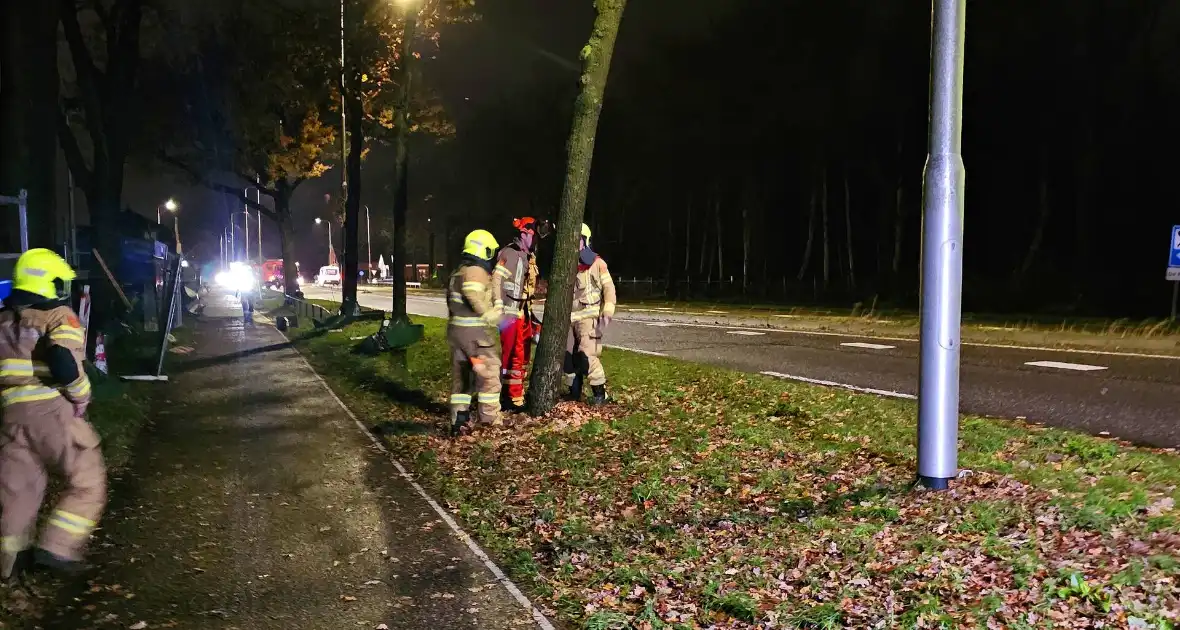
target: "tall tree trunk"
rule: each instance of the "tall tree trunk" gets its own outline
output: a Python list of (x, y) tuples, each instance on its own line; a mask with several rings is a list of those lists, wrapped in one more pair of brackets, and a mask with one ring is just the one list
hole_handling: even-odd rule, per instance
[(665, 275), (670, 289), (673, 274), (674, 249), (672, 245), (675, 241), (674, 222), (673, 218), (669, 217), (668, 222), (666, 246), (667, 252), (666, 272)]
[(409, 129), (408, 110), (410, 103), (412, 73), (409, 66), (413, 58), (412, 46), (417, 26), (417, 12), (412, 9), (406, 11), (400, 59), (398, 104), (395, 116), (395, 157), (393, 217), (393, 249), (391, 259), (392, 291), (391, 322), (407, 322), (405, 265), (407, 261), (406, 244), (408, 201), (408, 137)]
[(560, 208), (545, 319), (530, 385), (531, 403), (530, 412), (534, 415), (545, 415), (555, 406), (562, 377), (562, 367), (572, 308), (573, 288), (580, 228), (584, 213), (598, 124), (615, 44), (627, 0), (597, 0), (595, 6), (597, 14), (590, 39), (580, 54), (583, 64), (580, 93), (575, 103), (573, 119), (567, 149), (567, 167)]
[(895, 199), (895, 207), (893, 231), (893, 251), (891, 265), (891, 284), (896, 284), (900, 276), (900, 269), (903, 246), (905, 219), (903, 200), (904, 187), (902, 178), (899, 174), (896, 186)]
[[(904, 168), (897, 176), (894, 202), (893, 249), (890, 270), (890, 278), (889, 285), (895, 293), (900, 287), (900, 269), (903, 246), (905, 222), (904, 193)], [(897, 163), (901, 165), (904, 151), (903, 141), (899, 140), (897, 146)]]
[[(705, 275), (706, 266), (707, 260), (709, 267), (709, 274), (711, 277), (711, 266), (712, 262), (708, 256), (709, 230), (707, 229), (702, 229), (701, 238), (701, 245), (700, 254), (698, 262), (698, 278)], [(703, 213), (703, 225), (707, 228), (708, 222), (708, 207), (706, 206)]]
[(293, 190), (283, 178), (275, 183), (276, 194), (273, 198), (274, 204), (274, 217), (279, 229), (283, 268), (284, 292), (288, 295), (295, 295), (299, 292), (298, 277), (299, 271), (296, 265), (296, 257), (294, 249), (294, 232), (290, 206), (290, 200)]
[(716, 233), (717, 255), (717, 263), (719, 282), (724, 282), (725, 278), (723, 262), (723, 237), (724, 233), (722, 224), (720, 208), (721, 204), (719, 195), (714, 201), (714, 213)]
[[(23, 188), (28, 192), (28, 238), (30, 247), (54, 247), (55, 241), (56, 112), (58, 105), (57, 37), (59, 4), (52, 2), (23, 2), (15, 0), (0, 5), (0, 111), (0, 195), (16, 197)], [(0, 252), (19, 252), (18, 214), (13, 207), (0, 207)]]
[(821, 189), (822, 193), (821, 207), (822, 223), (822, 250), (823, 258), (822, 275), (823, 289), (827, 290), (830, 279), (830, 250), (828, 212), (828, 203), (827, 172), (826, 167), (823, 170)]
[(342, 274), (342, 298), (340, 310), (341, 315), (358, 316), (360, 312), (357, 296), (359, 272), (359, 248), (360, 210), (362, 193), (361, 170), (361, 161), (365, 139), (363, 125), (363, 107), (358, 93), (350, 89), (347, 100), (348, 109), (347, 113), (348, 133), (351, 139), (346, 160), (347, 181), (348, 185), (345, 206), (344, 231), (344, 256)]
[(1049, 202), (1048, 185), (1044, 161), (1042, 161), (1042, 168), (1038, 191), (1038, 199), (1039, 209), (1037, 223), (1031, 240), (1020, 265), (1013, 277), (1013, 284), (1017, 289), (1022, 285), (1028, 273), (1034, 264), (1043, 240), (1045, 230), (1051, 214), (1051, 206)]
[(77, 13), (86, 3), (79, 5), (73, 0), (57, 0), (60, 21), (78, 84), (79, 99), (92, 157), (92, 166), (87, 164), (72, 126), (62, 112), (57, 117), (58, 138), (72, 173), (85, 195), (98, 249), (109, 260), (117, 259), (121, 237), (119, 228), (123, 174), (129, 143), (129, 116), (135, 109), (129, 101), (132, 97), (139, 65), (142, 0), (118, 0), (108, 14), (110, 20), (105, 33), (104, 67), (100, 70), (87, 44)]
[(747, 291), (749, 284), (749, 268), (751, 245), (751, 227), (749, 217), (748, 203), (743, 203), (742, 208), (743, 236), (743, 251), (742, 274), (742, 289), (743, 295)]
[(847, 172), (845, 172), (843, 179), (845, 203), (845, 217), (847, 248), (849, 288), (855, 290), (856, 286), (853, 241), (853, 230), (851, 218), (851, 210), (850, 189)]
[(692, 201), (690, 196), (686, 205), (685, 216), (685, 236), (684, 259), (684, 274), (686, 278), (689, 273), (691, 242), (692, 208)]
[(802, 282), (808, 270), (812, 256), (813, 250), (815, 230), (817, 203), (817, 195), (813, 185), (811, 192), (809, 206), (807, 234), (807, 238), (799, 271), (797, 275), (797, 281)]

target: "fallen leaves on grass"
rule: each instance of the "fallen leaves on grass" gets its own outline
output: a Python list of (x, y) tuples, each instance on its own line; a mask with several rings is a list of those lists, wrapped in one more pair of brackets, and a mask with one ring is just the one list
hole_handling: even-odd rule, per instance
[[(514, 417), (510, 427), (485, 427), (458, 441), (422, 431), (383, 435), (393, 451), (422, 477), (522, 583), (532, 585), (542, 604), (586, 628), (939, 627), (1106, 627), (1138, 624), (1161, 629), (1180, 620), (1180, 535), (1174, 511), (1177, 475), (1174, 455), (1013, 423), (965, 418), (961, 431), (963, 463), (974, 471), (943, 493), (913, 489), (912, 405), (661, 360), (613, 355), (612, 388), (617, 404), (601, 408), (561, 402), (547, 418)], [(380, 406), (380, 395), (366, 391), (357, 397), (382, 415), (441, 427), (446, 419), (417, 408)], [(446, 381), (442, 362), (417, 375), (417, 384), (441, 398)], [(428, 328), (428, 341), (419, 352), (440, 351), (440, 332)]]

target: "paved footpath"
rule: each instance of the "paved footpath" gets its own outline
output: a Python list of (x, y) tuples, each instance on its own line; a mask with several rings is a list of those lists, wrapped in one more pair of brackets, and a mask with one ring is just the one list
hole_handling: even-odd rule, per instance
[(151, 428), (147, 431), (131, 469), (113, 483), (116, 493), (90, 558), (101, 567), (88, 583), (62, 595), (58, 612), (41, 622), (48, 628), (403, 629), (492, 629), (537, 628), (540, 624), (346, 414), (315, 374), (274, 328), (263, 323), (243, 324), (233, 297), (214, 297), (196, 331), (196, 353), (175, 371)]

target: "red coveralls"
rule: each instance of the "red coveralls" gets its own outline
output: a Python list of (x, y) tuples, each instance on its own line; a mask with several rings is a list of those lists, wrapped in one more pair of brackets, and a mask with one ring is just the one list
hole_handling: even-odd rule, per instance
[(505, 318), (513, 318), (507, 326), (501, 324), (502, 372), (503, 387), (514, 406), (524, 406), (524, 380), (534, 338), (540, 331), (540, 326), (536, 324), (531, 312), (531, 300), (535, 293), (539, 274), (534, 253), (525, 250), (518, 240), (500, 250), (492, 279), (491, 294), (495, 297), (495, 306), (502, 306)]

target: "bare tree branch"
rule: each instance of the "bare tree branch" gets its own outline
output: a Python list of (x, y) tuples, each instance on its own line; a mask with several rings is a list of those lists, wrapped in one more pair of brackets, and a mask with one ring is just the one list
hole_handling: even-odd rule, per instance
[(106, 139), (102, 129), (103, 109), (100, 95), (104, 77), (94, 63), (90, 52), (85, 42), (77, 16), (77, 8), (74, 0), (60, 0), (60, 19), (78, 80), (83, 106), (86, 116), (88, 129), (91, 135), (96, 153), (106, 152)]
[(78, 144), (77, 139), (64, 113), (59, 111), (56, 122), (58, 139), (66, 158), (68, 166), (77, 183), (89, 196), (93, 191), (94, 175), (91, 169), (87, 166), (85, 158)]

